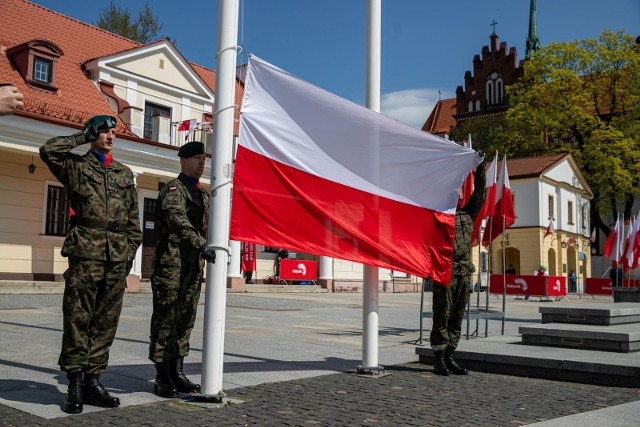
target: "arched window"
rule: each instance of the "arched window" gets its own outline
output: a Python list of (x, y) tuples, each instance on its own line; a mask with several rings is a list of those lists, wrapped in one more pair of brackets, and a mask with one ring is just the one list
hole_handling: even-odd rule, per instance
[(476, 111), (480, 111), (480, 101), (479, 99), (475, 101), (476, 103)]
[(503, 82), (501, 78), (496, 79), (496, 100), (498, 104), (502, 104), (504, 95), (504, 87)]
[(468, 112), (473, 112), (473, 101), (469, 101), (468, 104)]
[(494, 84), (493, 80), (488, 80), (486, 84), (486, 99), (487, 105), (493, 105), (494, 101)]

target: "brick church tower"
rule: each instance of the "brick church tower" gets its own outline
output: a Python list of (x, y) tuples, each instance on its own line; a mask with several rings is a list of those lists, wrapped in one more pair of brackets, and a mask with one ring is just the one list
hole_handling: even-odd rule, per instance
[[(498, 36), (495, 31), (496, 22), (494, 20), (492, 33), (490, 37), (490, 45), (482, 48), (481, 55), (475, 55), (473, 59), (473, 69), (464, 73), (464, 86), (458, 86), (456, 90), (456, 97), (438, 101), (424, 125), (421, 129), (447, 138), (454, 126), (464, 120), (480, 116), (492, 114), (503, 114), (509, 107), (505, 88), (513, 84), (524, 75), (524, 60), (518, 60), (517, 51), (515, 47), (508, 48), (506, 41), (499, 44)], [(530, 6), (529, 29), (526, 45), (526, 57), (528, 58), (540, 45), (537, 32), (536, 17), (536, 0), (531, 0)]]

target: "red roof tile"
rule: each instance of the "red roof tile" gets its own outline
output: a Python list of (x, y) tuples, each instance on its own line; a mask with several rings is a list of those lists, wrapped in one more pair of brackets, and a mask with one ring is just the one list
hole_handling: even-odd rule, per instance
[[(82, 65), (93, 59), (115, 54), (143, 46), (139, 43), (122, 37), (24, 0), (0, 0), (0, 83), (11, 82), (25, 95), (25, 107), (15, 114), (29, 116), (66, 125), (74, 124), (78, 127), (93, 115), (114, 113), (105, 98), (82, 70)], [(59, 91), (53, 92), (36, 88), (27, 84), (19, 72), (13, 68), (6, 54), (6, 50), (34, 39), (44, 39), (52, 42), (60, 48), (63, 53), (58, 62), (57, 84)], [(197, 64), (189, 63), (212, 91), (215, 91), (215, 72)], [(236, 100), (242, 99), (243, 90), (238, 84)]]
[[(520, 179), (532, 177), (539, 177), (548, 169), (570, 155), (569, 153), (561, 153), (557, 154), (531, 157), (507, 159), (507, 166), (510, 179)], [(499, 161), (497, 171), (501, 170), (502, 161)]]
[(454, 116), (456, 113), (456, 98), (448, 98), (450, 99), (439, 100), (423, 126), (421, 130), (436, 134), (441, 134), (443, 133), (450, 134), (452, 129), (456, 123)]

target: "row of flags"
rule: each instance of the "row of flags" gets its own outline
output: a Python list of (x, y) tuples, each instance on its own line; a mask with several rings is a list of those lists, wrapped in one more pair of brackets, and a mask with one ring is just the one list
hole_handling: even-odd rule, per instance
[(612, 267), (622, 266), (625, 272), (638, 267), (640, 256), (640, 220), (636, 217), (632, 217), (627, 228), (626, 238), (624, 232), (624, 220), (618, 216), (614, 229), (605, 242), (603, 250), (604, 256), (612, 261)]
[(183, 131), (187, 132), (185, 135), (185, 141), (188, 140), (189, 135), (190, 131), (203, 127), (208, 125), (207, 133), (213, 133), (213, 127), (211, 122), (199, 122), (195, 119), (190, 119), (180, 122), (177, 131)]
[[(515, 212), (507, 166), (507, 161), (506, 154), (503, 158), (500, 173), (497, 173), (498, 163), (498, 153), (496, 152), (493, 160), (487, 169), (485, 185), (486, 187), (486, 198), (479, 214), (476, 218), (474, 224), (474, 230), (472, 236), (472, 246), (476, 246), (481, 243), (484, 248), (515, 223)], [(484, 231), (480, 237), (482, 222), (485, 221)]]

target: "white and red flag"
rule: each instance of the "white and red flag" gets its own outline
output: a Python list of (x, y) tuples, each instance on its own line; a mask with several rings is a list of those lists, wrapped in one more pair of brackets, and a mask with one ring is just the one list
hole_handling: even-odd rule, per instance
[(230, 235), (231, 239), (296, 250), (358, 262), (424, 277), (432, 276), (435, 281), (447, 285), (450, 279), (455, 223), (455, 208), (464, 178), (483, 160), (474, 151), (410, 127), (325, 91), (255, 57), (251, 57), (247, 71), (233, 184), (233, 200)]
[(623, 232), (623, 223), (618, 216), (614, 229), (608, 237), (604, 245), (603, 250), (604, 256), (609, 259), (613, 261), (614, 267), (620, 262), (622, 255), (622, 244), (624, 239)]
[(177, 130), (180, 131), (188, 131), (193, 129), (197, 127), (198, 123), (197, 123), (196, 119), (191, 119), (181, 122)]
[(632, 218), (629, 224), (628, 230), (627, 237), (625, 241), (623, 254), (621, 263), (623, 264), (624, 270), (626, 272), (633, 268), (636, 239), (638, 232), (638, 226), (640, 222), (637, 218)]
[(486, 193), (485, 200), (480, 212), (476, 218), (474, 224), (474, 230), (472, 234), (472, 246), (477, 246), (480, 240), (481, 240), (479, 235), (483, 220), (491, 216), (495, 212), (496, 190), (496, 182), (498, 158), (498, 154), (496, 151), (494, 159), (487, 169), (485, 181)]
[(507, 166), (506, 154), (503, 158), (501, 170), (497, 180), (496, 193), (496, 201), (494, 215), (488, 220), (483, 234), (482, 245), (486, 247), (497, 237), (507, 229), (513, 225), (515, 221), (515, 208), (514, 208)]
[(590, 238), (590, 242), (591, 244), (595, 243), (596, 237), (597, 228), (594, 228), (592, 231)]
[[(457, 206), (457, 209), (464, 207), (470, 198), (474, 191), (474, 173), (470, 172), (463, 184), (461, 189), (460, 196)], [(469, 134), (468, 139), (468, 148), (473, 149), (472, 145), (471, 134)]]
[(549, 224), (546, 230), (544, 237), (546, 237), (554, 233), (555, 231), (553, 224), (553, 220), (551, 220), (550, 219)]

